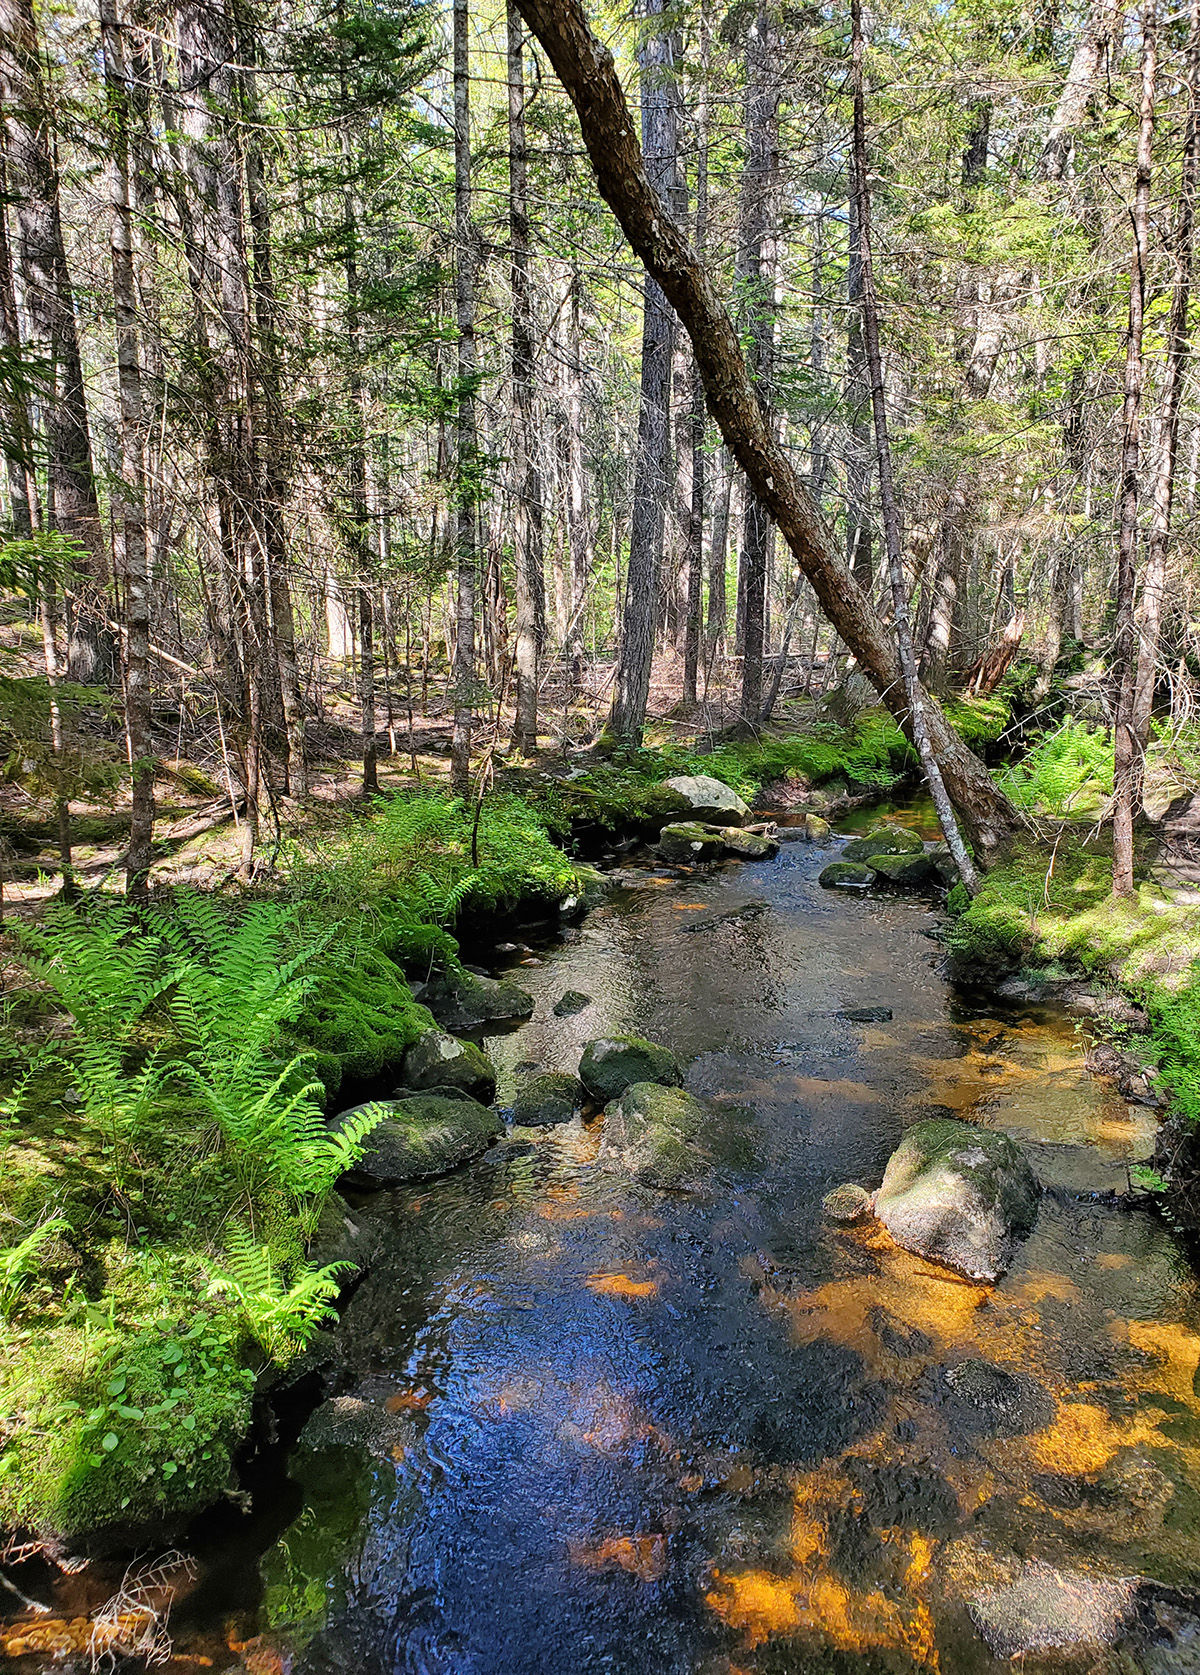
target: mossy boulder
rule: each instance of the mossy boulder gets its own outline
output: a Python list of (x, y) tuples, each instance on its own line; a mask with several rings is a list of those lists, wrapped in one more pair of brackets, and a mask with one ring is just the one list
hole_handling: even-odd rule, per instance
[(745, 859), (769, 859), (778, 853), (779, 845), (777, 839), (762, 834), (742, 830), (736, 827), (726, 827), (719, 832), (726, 851)]
[(910, 855), (924, 852), (922, 840), (914, 833), (900, 828), (881, 827), (847, 843), (841, 853), (845, 861), (870, 861), (875, 855)]
[(725, 826), (745, 824), (751, 813), (749, 806), (731, 787), (710, 775), (674, 776), (664, 782), (663, 788), (681, 799), (682, 806), (689, 807), (695, 819)]
[(725, 852), (725, 844), (721, 831), (697, 822), (680, 822), (667, 825), (661, 831), (658, 842), (659, 851), (664, 860), (678, 864), (691, 864), (719, 860)]
[(629, 1086), (638, 1083), (654, 1083), (671, 1086), (682, 1086), (683, 1070), (675, 1054), (665, 1047), (637, 1035), (619, 1035), (593, 1039), (584, 1048), (579, 1067), (579, 1077), (588, 1093), (600, 1105), (620, 1097)]
[(912, 1126), (888, 1162), (875, 1205), (875, 1214), (900, 1246), (976, 1279), (991, 1283), (1007, 1268), (1018, 1241), (1029, 1234), (1036, 1218), (1041, 1188), (1023, 1152), (1007, 1135), (956, 1120), (936, 1118)]
[(403, 1063), (403, 1080), (405, 1088), (420, 1091), (436, 1088), (454, 1087), (485, 1104), (490, 1103), (495, 1094), (496, 1078), (493, 1067), (480, 1048), (472, 1042), (463, 1041), (443, 1030), (433, 1029), (422, 1034), (405, 1055)]
[(868, 863), (882, 879), (902, 888), (913, 888), (929, 882), (934, 875), (934, 865), (924, 853), (888, 854), (871, 855)]
[(872, 884), (876, 876), (873, 868), (858, 862), (841, 860), (826, 866), (819, 875), (818, 882), (822, 888), (855, 891), (864, 891)]
[[(503, 1132), (503, 1124), (497, 1114), (473, 1100), (445, 1097), (435, 1094), (421, 1094), (383, 1102), (384, 1118), (367, 1138), (363, 1155), (345, 1178), (347, 1185), (362, 1191), (378, 1190), (444, 1174), (481, 1155)], [(363, 1108), (357, 1107), (332, 1120), (337, 1127)]]
[(637, 1082), (626, 1088), (619, 1098), (606, 1105), (598, 1162), (604, 1167), (624, 1171), (646, 1184), (665, 1190), (694, 1191), (702, 1187), (712, 1174), (712, 1159), (706, 1143), (712, 1118), (704, 1103), (681, 1088), (663, 1086), (653, 1082)]
[(423, 992), (423, 999), (439, 1025), (448, 1030), (472, 1029), (493, 1023), (517, 1022), (529, 1018), (534, 1010), (534, 998), (517, 983), (507, 979), (498, 980), (460, 969), (437, 976)]
[(511, 1118), (514, 1124), (525, 1126), (541, 1126), (570, 1122), (579, 1114), (587, 1100), (586, 1090), (578, 1078), (567, 1073), (546, 1072), (532, 1077), (520, 1086), (512, 1105)]

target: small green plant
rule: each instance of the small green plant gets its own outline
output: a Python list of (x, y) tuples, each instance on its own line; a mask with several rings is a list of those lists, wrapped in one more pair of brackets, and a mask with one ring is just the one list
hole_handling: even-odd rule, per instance
[(330, 1318), (345, 1275), (354, 1265), (338, 1261), (320, 1269), (298, 1262), (282, 1273), (270, 1245), (259, 1244), (245, 1228), (235, 1227), (230, 1233), (223, 1265), (210, 1264), (209, 1296), (229, 1296), (236, 1300), (247, 1331), (273, 1363), (285, 1364), (308, 1346), (320, 1326)]
[(1130, 1181), (1142, 1191), (1158, 1194), (1166, 1192), (1169, 1184), (1160, 1173), (1148, 1165), (1140, 1164), (1132, 1164), (1129, 1169)]
[(0, 1317), (6, 1322), (11, 1319), (30, 1282), (40, 1271), (44, 1246), (60, 1234), (68, 1230), (69, 1224), (62, 1217), (51, 1217), (35, 1227), (14, 1245), (0, 1249)]

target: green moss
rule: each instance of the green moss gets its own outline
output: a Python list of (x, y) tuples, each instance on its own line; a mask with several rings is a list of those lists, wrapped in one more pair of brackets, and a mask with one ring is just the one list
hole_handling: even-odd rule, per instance
[(1022, 967), (1071, 969), (1122, 987), (1144, 1003), (1152, 1024), (1150, 1051), (1158, 1059), (1161, 1083), (1183, 1113), (1200, 1121), (1200, 961), (1196, 956), (1196, 914), (1193, 906), (1177, 903), (1151, 883), (1142, 883), (1132, 900), (1117, 899), (1111, 894), (1112, 852), (1093, 842), (1062, 836), (1054, 848), (1028, 844), (1005, 865), (987, 874), (973, 902), (951, 900), (951, 908), (961, 908), (948, 927), (947, 946), (961, 975), (991, 977)]
[(114, 1244), (102, 1303), (71, 1295), (55, 1314), (26, 1320), (8, 1332), (0, 1378), (4, 1445), (0, 1460), (0, 1522), (70, 1536), (118, 1521), (172, 1520), (219, 1496), (230, 1480), (233, 1454), (247, 1426), (253, 1379), (229, 1316), (206, 1305), (200, 1284), (184, 1263), (154, 1265)]

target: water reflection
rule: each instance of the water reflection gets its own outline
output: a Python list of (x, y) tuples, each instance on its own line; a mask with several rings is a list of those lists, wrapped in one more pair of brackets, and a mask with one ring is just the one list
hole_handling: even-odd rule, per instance
[[(988, 1671), (994, 1664), (964, 1605), (982, 1589), (1008, 1586), (1026, 1560), (1179, 1583), (1200, 1573), (1200, 1417), (1196, 1285), (1163, 1226), (1078, 1195), (1106, 1188), (1146, 1142), (1144, 1120), (1087, 1075), (1073, 1030), (1052, 1014), (979, 1015), (958, 1006), (941, 976), (927, 908), (903, 899), (846, 901), (815, 886), (824, 854), (788, 844), (776, 861), (624, 892), (587, 921), (578, 938), (520, 973), (538, 1000), (530, 1023), (489, 1043), (507, 1097), (520, 1062), (573, 1071), (587, 1038), (632, 1028), (668, 1043), (689, 1062), (688, 1087), (715, 1100), (749, 1149), (696, 1200), (655, 1193), (596, 1167), (597, 1125), (516, 1131), (468, 1171), (368, 1207), (388, 1223), (387, 1254), (346, 1310), (354, 1390), (310, 1429), (291, 1466), (305, 1509), (265, 1557), (258, 1656), (285, 1656), (296, 1669), (462, 1675), (768, 1675), (777, 1671)], [(1013, 1270), (996, 1289), (970, 1284), (896, 1249), (878, 1228), (834, 1230), (820, 1219), (820, 1196), (842, 1179), (875, 1185), (904, 1125), (934, 1108), (972, 1117), (1026, 1139), (1054, 1188)], [(552, 1008), (567, 988), (590, 995), (588, 1007), (561, 1019)], [(848, 1008), (891, 1009), (891, 1020), (856, 1024), (837, 1015)], [(1078, 1668), (1137, 1670), (1091, 1650)]]

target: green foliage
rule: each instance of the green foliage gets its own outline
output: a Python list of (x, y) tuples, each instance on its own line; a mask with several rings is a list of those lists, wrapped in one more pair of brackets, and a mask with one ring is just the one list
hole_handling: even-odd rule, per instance
[(114, 1248), (104, 1307), (75, 1294), (60, 1314), (7, 1335), (0, 1378), (3, 1448), (0, 1454), (0, 1518), (6, 1526), (51, 1527), (68, 1535), (124, 1519), (166, 1518), (218, 1496), (229, 1482), (233, 1454), (248, 1421), (253, 1372), (244, 1364), (230, 1315), (207, 1308), (186, 1265), (157, 1263)]
[(1062, 819), (1079, 810), (1093, 811), (1098, 799), (1111, 794), (1113, 775), (1113, 747), (1110, 733), (1093, 729), (1068, 717), (1053, 731), (1044, 735), (1020, 763), (1001, 769), (996, 776), (999, 785), (1016, 805)]
[(977, 751), (997, 742), (1012, 720), (1012, 706), (1008, 693), (989, 696), (960, 696), (948, 698), (943, 705), (948, 720), (965, 743)]
[(62, 1217), (52, 1217), (37, 1225), (17, 1243), (0, 1249), (0, 1316), (5, 1322), (11, 1318), (30, 1282), (40, 1271), (43, 1248), (60, 1233), (67, 1230), (69, 1224)]
[(319, 847), (295, 845), (285, 862), (296, 898), (349, 922), (364, 913), (378, 913), (387, 921), (390, 946), (403, 941), (403, 924), (435, 930), (452, 924), (465, 912), (501, 911), (533, 896), (555, 902), (574, 889), (575, 870), (551, 840), (543, 820), (522, 798), (505, 794), (485, 798), (477, 824), (475, 806), (434, 793), (418, 792), (377, 799), (367, 818), (353, 817), (332, 833), (320, 833)]
[(341, 1286), (341, 1276), (353, 1270), (353, 1264), (337, 1263), (318, 1269), (300, 1261), (281, 1273), (278, 1258), (269, 1245), (259, 1244), (244, 1227), (235, 1227), (230, 1231), (223, 1265), (210, 1264), (210, 1296), (229, 1296), (236, 1300), (247, 1331), (273, 1363), (284, 1365), (309, 1345), (320, 1326), (334, 1314), (333, 1305)]
[(1200, 1122), (1200, 958), (1190, 966), (1186, 981), (1173, 991), (1151, 990), (1147, 996), (1157, 1054), (1159, 1081), (1177, 1109), (1193, 1122)]

